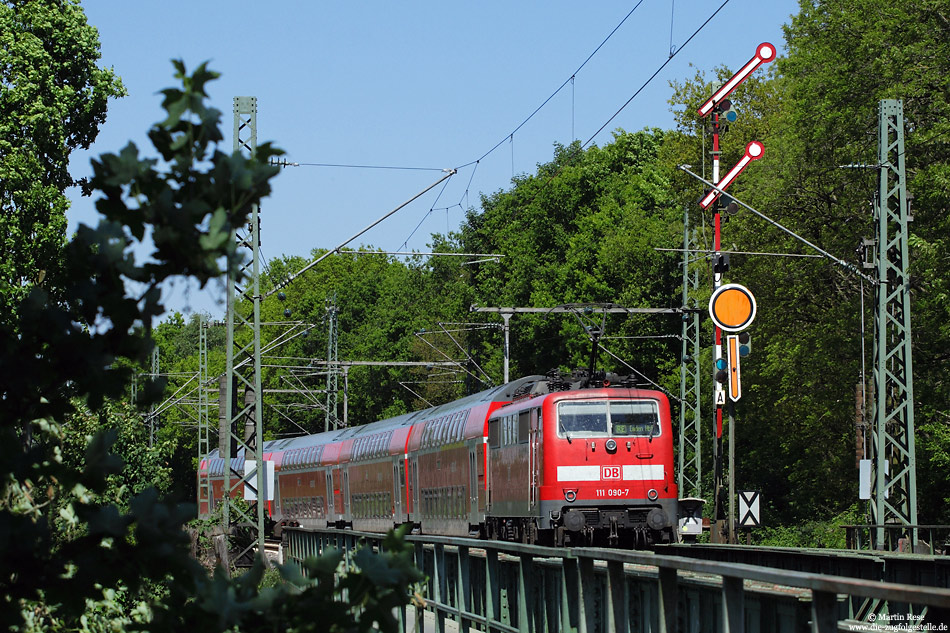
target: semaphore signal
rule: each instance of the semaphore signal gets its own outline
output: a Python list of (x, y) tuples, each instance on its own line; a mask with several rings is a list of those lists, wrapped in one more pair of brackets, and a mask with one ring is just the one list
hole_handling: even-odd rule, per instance
[[(736, 118), (732, 102), (727, 97), (761, 65), (775, 59), (776, 49), (771, 43), (765, 42), (756, 47), (755, 55), (699, 108), (698, 113), (702, 117), (712, 114), (713, 159), (712, 180), (713, 189), (707, 192), (699, 203), (704, 210), (712, 207), (714, 213), (713, 274), (714, 297), (722, 287), (723, 276), (727, 268), (726, 260), (721, 254), (721, 224), (720, 205), (713, 204), (750, 162), (761, 157), (765, 148), (758, 140), (748, 143), (744, 156), (721, 180), (719, 174), (721, 124), (733, 122)], [(718, 323), (715, 328), (713, 356), (717, 379), (714, 383), (715, 421), (715, 436), (713, 444), (713, 459), (715, 463), (713, 524), (711, 534), (713, 542), (719, 542), (722, 535), (719, 526), (726, 518), (721, 490), (722, 484), (722, 449), (723, 409), (726, 404), (725, 382), (731, 377), (729, 392), (732, 400), (729, 404), (730, 480), (729, 485), (728, 542), (734, 542), (734, 489), (732, 454), (734, 427), (733, 405), (741, 394), (738, 371), (738, 352), (728, 357), (731, 362), (734, 358), (734, 371), (726, 372), (725, 343), (722, 328)]]
[(745, 154), (719, 182), (716, 188), (708, 192), (700, 202), (700, 206), (705, 209), (715, 202), (723, 192), (751, 161), (761, 158), (764, 152), (764, 147), (762, 143), (758, 141), (752, 141), (747, 145)]
[(703, 117), (707, 116), (717, 104), (727, 97), (740, 84), (763, 63), (771, 62), (776, 57), (776, 49), (771, 43), (765, 42), (757, 47), (755, 55), (736, 73), (698, 109), (698, 113)]

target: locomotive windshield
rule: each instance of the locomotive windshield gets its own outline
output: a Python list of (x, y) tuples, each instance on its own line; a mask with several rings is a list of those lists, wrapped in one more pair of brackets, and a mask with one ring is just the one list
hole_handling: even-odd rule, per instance
[(608, 400), (588, 401), (563, 401), (558, 404), (558, 426), (559, 434), (564, 437), (627, 436), (655, 437), (660, 435), (658, 408), (656, 402), (651, 400), (629, 401)]

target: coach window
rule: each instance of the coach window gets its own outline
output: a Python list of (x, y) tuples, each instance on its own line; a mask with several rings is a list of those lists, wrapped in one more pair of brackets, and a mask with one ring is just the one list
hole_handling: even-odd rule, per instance
[(560, 436), (606, 436), (608, 432), (608, 414), (606, 401), (563, 401), (558, 404), (558, 432)]

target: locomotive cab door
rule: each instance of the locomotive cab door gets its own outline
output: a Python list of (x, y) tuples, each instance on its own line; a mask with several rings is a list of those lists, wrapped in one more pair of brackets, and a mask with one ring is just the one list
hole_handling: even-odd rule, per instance
[(541, 453), (540, 446), (542, 435), (542, 429), (541, 408), (536, 408), (530, 410), (529, 453), (529, 483), (530, 487), (529, 502), (529, 507), (532, 512), (536, 514), (538, 507), (538, 499), (540, 485), (541, 459)]

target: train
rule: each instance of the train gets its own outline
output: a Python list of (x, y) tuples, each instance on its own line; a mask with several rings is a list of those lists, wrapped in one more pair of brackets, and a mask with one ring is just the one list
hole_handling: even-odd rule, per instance
[[(668, 398), (663, 392), (639, 388), (631, 379), (610, 374), (561, 376), (529, 376), (438, 406), (358, 426), (304, 436), (268, 441), (263, 446), (264, 461), (273, 463), (273, 499), (267, 502), (267, 515), (275, 537), (286, 527), (348, 529), (379, 533), (407, 523), (415, 533), (494, 539), (559, 546), (603, 545), (642, 548), (677, 540), (678, 497), (674, 473), (673, 432)], [(210, 499), (199, 499), (199, 513), (206, 516), (215, 510), (227, 488), (238, 491), (245, 457), (241, 448), (228, 470), (217, 449), (199, 463), (199, 484), (212, 485)]]

